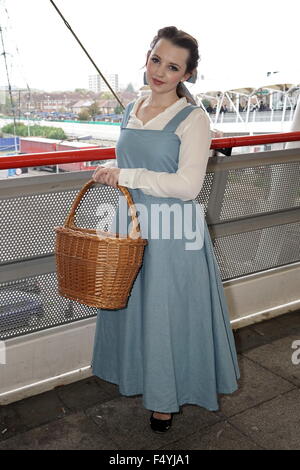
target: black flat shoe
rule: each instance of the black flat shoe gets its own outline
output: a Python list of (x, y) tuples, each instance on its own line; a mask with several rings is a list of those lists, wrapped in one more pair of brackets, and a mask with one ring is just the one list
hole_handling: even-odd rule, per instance
[(172, 425), (173, 413), (171, 413), (171, 418), (167, 420), (159, 419), (153, 417), (153, 413), (155, 412), (152, 412), (150, 419), (150, 423), (151, 429), (155, 432), (159, 433), (163, 433), (167, 431), (171, 426)]

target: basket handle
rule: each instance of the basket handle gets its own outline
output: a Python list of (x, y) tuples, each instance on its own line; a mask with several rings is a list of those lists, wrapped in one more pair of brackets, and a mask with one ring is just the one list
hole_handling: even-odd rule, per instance
[[(117, 184), (117, 187), (125, 196), (130, 209), (130, 213), (132, 221), (132, 227), (130, 237), (135, 239), (140, 237), (140, 225), (136, 213), (136, 208), (133, 201), (130, 193), (126, 187)], [(92, 179), (84, 185), (76, 196), (71, 208), (70, 212), (65, 221), (64, 227), (69, 228), (75, 228), (74, 219), (75, 213), (78, 206), (82, 198), (92, 185), (98, 183)]]

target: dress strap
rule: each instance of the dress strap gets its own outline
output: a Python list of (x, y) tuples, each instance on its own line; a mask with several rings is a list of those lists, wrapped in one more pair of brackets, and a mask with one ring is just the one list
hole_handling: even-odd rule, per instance
[(122, 120), (121, 124), (121, 128), (126, 128), (129, 119), (129, 115), (133, 107), (134, 103), (134, 101), (133, 101), (127, 105), (124, 111), (123, 119)]
[(192, 105), (188, 105), (185, 107), (176, 114), (166, 125), (163, 129), (165, 131), (175, 132), (178, 126), (194, 109), (199, 108), (200, 108), (200, 106)]

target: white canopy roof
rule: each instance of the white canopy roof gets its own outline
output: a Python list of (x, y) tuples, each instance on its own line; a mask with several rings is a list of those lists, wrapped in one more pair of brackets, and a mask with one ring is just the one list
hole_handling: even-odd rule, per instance
[(293, 72), (292, 73), (288, 72), (279, 72), (268, 77), (263, 81), (262, 86), (264, 88), (277, 90), (282, 91), (286, 91), (291, 88), (300, 85), (300, 72), (297, 73)]
[(282, 73), (274, 74), (268, 77), (258, 77), (245, 79), (222, 77), (215, 79), (200, 80), (190, 87), (189, 88), (193, 95), (201, 94), (205, 94), (213, 96), (219, 93), (231, 92), (246, 95), (250, 95), (255, 91), (263, 88), (268, 89), (272, 89), (280, 91), (287, 91), (289, 88), (300, 85), (300, 73), (294, 73)]

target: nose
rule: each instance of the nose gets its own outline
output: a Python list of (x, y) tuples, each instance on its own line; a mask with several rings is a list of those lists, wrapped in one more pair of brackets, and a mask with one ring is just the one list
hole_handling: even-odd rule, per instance
[(156, 71), (155, 75), (157, 78), (162, 80), (164, 76), (164, 74), (163, 69), (159, 66)]
[(163, 65), (164, 64), (159, 63), (157, 64), (156, 65), (156, 69), (155, 76), (159, 77), (163, 77), (164, 76)]

